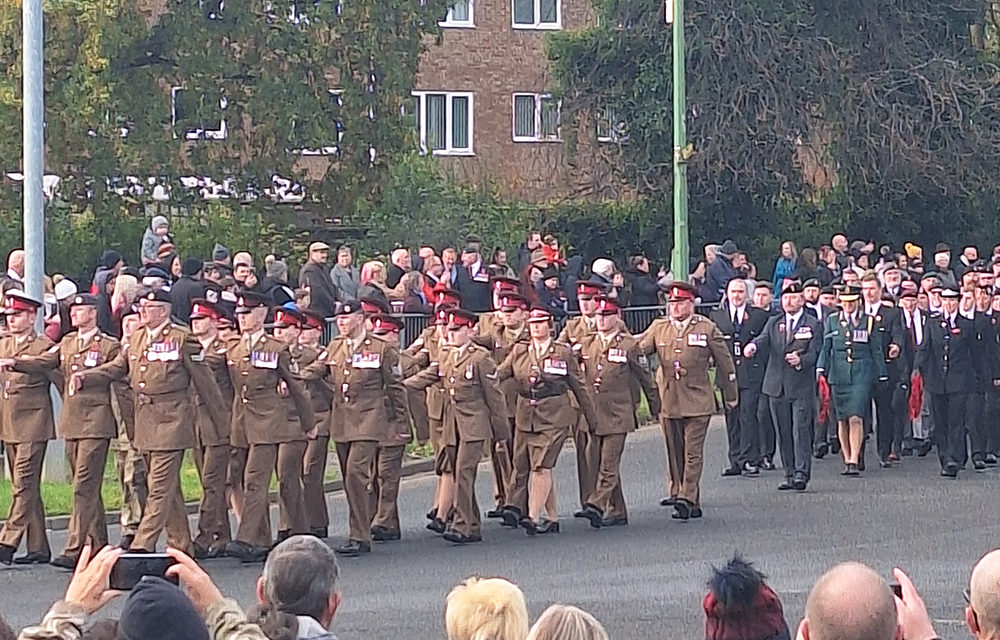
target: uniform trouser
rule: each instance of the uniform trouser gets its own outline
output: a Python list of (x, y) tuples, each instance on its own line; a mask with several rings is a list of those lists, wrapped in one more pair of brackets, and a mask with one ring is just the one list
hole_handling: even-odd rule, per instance
[(231, 540), (231, 534), (225, 490), (225, 485), (230, 459), (230, 447), (227, 443), (222, 445), (200, 446), (194, 450), (194, 459), (202, 487), (202, 496), (199, 506), (198, 524), (194, 544), (204, 549), (224, 548)]
[(966, 393), (931, 393), (931, 408), (934, 424), (934, 443), (937, 447), (939, 460), (942, 469), (952, 463), (962, 467), (966, 460), (965, 412), (970, 395)]
[(700, 505), (700, 479), (702, 472), (704, 443), (710, 419), (710, 415), (673, 419), (661, 418), (661, 428), (665, 437), (668, 457), (669, 491), (671, 496), (685, 500), (695, 506)]
[(245, 499), (242, 517), (236, 539), (254, 547), (269, 547), (273, 543), (269, 511), (269, 489), (272, 472), (276, 471), (279, 485), (279, 508), (284, 525), (291, 535), (308, 533), (302, 496), (302, 470), (306, 441), (298, 441), (278, 444), (252, 444), (249, 449), (244, 480)]
[[(445, 446), (443, 442), (443, 419), (439, 418), (429, 418), (430, 440), (436, 458), (443, 456)], [(436, 475), (442, 475), (441, 469), (436, 469)]]
[(592, 436), (587, 430), (587, 425), (582, 412), (578, 416), (577, 423), (573, 431), (573, 435), (577, 465), (579, 495), (581, 508), (583, 507), (596, 486), (598, 469), (592, 464), (587, 451)]
[(344, 480), (345, 493), (349, 508), (349, 538), (357, 542), (370, 543), (370, 528), (372, 520), (370, 496), (375, 462), (378, 451), (378, 444), (374, 441), (361, 441), (339, 442), (335, 445)]
[(63, 555), (73, 558), (77, 558), (84, 545), (90, 544), (92, 549), (99, 550), (108, 544), (107, 520), (101, 491), (108, 450), (110, 445), (110, 439), (80, 439), (66, 441), (66, 453), (71, 468), (73, 488), (73, 507), (68, 526), (68, 536)]
[(997, 454), (1000, 450), (1000, 389), (991, 386), (987, 390), (985, 394), (984, 421), (987, 433), (986, 438), (987, 442), (986, 447), (987, 452)]
[(126, 450), (114, 450), (114, 458), (117, 475), (122, 493), (122, 505), (120, 517), (120, 524), (122, 531), (122, 535), (135, 535), (143, 515), (148, 495), (146, 460), (130, 445)]
[(181, 490), (181, 471), (184, 455), (183, 449), (173, 451), (155, 451), (144, 454), (148, 471), (149, 492), (145, 510), (133, 543), (132, 548), (154, 552), (162, 530), (166, 529), (167, 545), (189, 554), (193, 553), (188, 519)]
[[(495, 505), (502, 506), (506, 504), (507, 497), (506, 493), (509, 480), (513, 467), (513, 443), (511, 438), (510, 440), (497, 440), (491, 441), (491, 449), (490, 454), (493, 472)], [(511, 433), (515, 432), (514, 418), (509, 418)], [(498, 451), (497, 445), (502, 443), (502, 448)]]
[(247, 462), (249, 454), (249, 448), (239, 447), (233, 447), (231, 448), (227, 475), (227, 486), (234, 489), (241, 490), (245, 490), (245, 477)]
[(42, 467), (48, 442), (30, 442), (32, 443), (5, 444), (5, 455), (12, 480), (12, 501), (8, 517), (0, 533), (0, 544), (15, 548), (19, 548), (22, 537), (26, 537), (27, 553), (51, 554), (45, 528), (45, 514), (40, 491)]
[(400, 524), (398, 510), (398, 499), (404, 453), (407, 445), (398, 445), (388, 446), (380, 445), (378, 449), (372, 486), (371, 497), (371, 512), (373, 516), (371, 526), (379, 526), (394, 531), (400, 531)]
[(303, 496), (309, 529), (317, 529), (328, 528), (329, 524), (328, 509), (325, 494), (325, 473), (328, 457), (330, 436), (319, 436), (314, 440), (308, 441), (305, 452), (303, 474)]
[(528, 514), (528, 486), (531, 470), (531, 465), (527, 443), (523, 433), (518, 433), (514, 438), (513, 465), (506, 491), (507, 500), (505, 506), (516, 508), (523, 514)]
[(887, 460), (891, 453), (899, 453), (902, 447), (904, 422), (908, 417), (908, 392), (903, 387), (903, 383), (897, 380), (891, 380), (888, 384), (876, 383), (873, 389), (873, 396), (875, 405), (877, 450), (880, 460)]
[(776, 432), (772, 415), (770, 411), (769, 399), (766, 395), (760, 394), (758, 400), (757, 416), (759, 428), (759, 453), (762, 460), (765, 456), (773, 461), (776, 450)]
[(741, 468), (746, 464), (755, 464), (760, 457), (759, 428), (757, 417), (760, 393), (758, 389), (747, 388), (739, 390), (739, 403), (737, 407), (726, 412), (726, 424), (729, 447), (729, 460), (732, 467)]
[(627, 510), (621, 486), (620, 470), (621, 460), (625, 444), (626, 433), (600, 436), (592, 434), (588, 451), (592, 466), (598, 470), (595, 488), (588, 497), (586, 504), (596, 507), (608, 518), (617, 517), (627, 518)]
[(965, 423), (973, 460), (982, 460), (987, 450), (987, 441), (988, 433), (987, 426), (984, 420), (984, 411), (986, 403), (986, 394), (982, 391), (976, 391), (969, 394)]
[(812, 417), (814, 410), (814, 399), (811, 395), (806, 397), (768, 397), (773, 421), (777, 425), (780, 454), (786, 478), (792, 478), (796, 475), (804, 476), (806, 481), (810, 480), (812, 455)]
[(818, 397), (817, 395), (816, 408), (813, 414), (813, 445), (814, 449), (818, 449), (821, 445), (827, 445), (839, 439), (836, 415), (832, 400), (829, 404), (826, 421), (821, 421), (819, 415), (820, 406)]
[(476, 537), (481, 537), (481, 517), (479, 508), (476, 498), (476, 475), (484, 444), (483, 440), (465, 441), (459, 439), (457, 444), (446, 448), (455, 476), (455, 500), (454, 504), (455, 512), (454, 519), (451, 525), (452, 530), (467, 536)]

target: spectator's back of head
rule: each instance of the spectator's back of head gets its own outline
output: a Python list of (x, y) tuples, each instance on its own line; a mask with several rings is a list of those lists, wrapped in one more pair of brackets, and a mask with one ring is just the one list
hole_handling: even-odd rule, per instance
[(121, 640), (209, 640), (210, 635), (204, 622), (192, 603), (176, 586), (160, 578), (144, 577), (130, 593), (123, 607), (118, 626), (118, 634)]
[(969, 584), (969, 603), (966, 613), (966, 620), (973, 634), (981, 640), (992, 639), (1000, 637), (1000, 549), (987, 553), (973, 568)]
[(603, 626), (593, 615), (574, 606), (557, 604), (551, 606), (542, 613), (531, 628), (526, 640), (609, 640), (609, 636)]
[(268, 556), (258, 583), (258, 597), (263, 607), (287, 614), (311, 618), (317, 621), (325, 628), (329, 627), (340, 601), (339, 584), (339, 568), (334, 553), (330, 547), (315, 537), (299, 535), (291, 537), (274, 548)]
[(715, 569), (708, 585), (709, 591), (702, 602), (706, 617), (706, 627), (705, 636), (707, 640), (788, 640), (791, 634), (785, 621), (781, 603), (777, 596), (764, 582), (765, 577), (750, 564), (737, 556), (721, 569)]
[(835, 566), (820, 578), (813, 587), (808, 597), (804, 618), (800, 624), (799, 633), (803, 640), (902, 640), (894, 596), (887, 582), (870, 568), (860, 563), (850, 562)]
[(502, 578), (481, 579), (473, 577), (455, 587), (447, 596), (445, 606), (445, 623), (448, 640), (524, 640), (528, 632), (528, 617), (526, 603), (522, 592), (516, 585)]

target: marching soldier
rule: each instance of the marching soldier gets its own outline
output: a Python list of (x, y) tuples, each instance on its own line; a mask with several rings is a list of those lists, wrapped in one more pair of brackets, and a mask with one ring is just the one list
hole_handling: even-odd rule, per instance
[(508, 294), (518, 294), (521, 282), (515, 279), (501, 276), (495, 276), (491, 278), (492, 300), (493, 313), (484, 313), (480, 315), (473, 333), (473, 337), (486, 336), (493, 334), (497, 328), (503, 326), (503, 314), (501, 308), (501, 298)]
[(898, 462), (902, 444), (903, 424), (907, 411), (909, 373), (902, 371), (899, 359), (901, 348), (905, 340), (900, 310), (890, 301), (884, 299), (882, 288), (875, 273), (869, 273), (861, 278), (861, 291), (864, 313), (875, 320), (871, 331), (877, 334), (879, 344), (882, 350), (880, 355), (886, 375), (884, 379), (880, 378), (872, 389), (877, 427), (877, 449), (880, 467), (889, 468), (893, 462)]
[[(556, 341), (569, 346), (579, 358), (582, 353), (583, 346), (596, 331), (596, 297), (604, 293), (601, 285), (586, 281), (577, 282), (576, 290), (581, 315), (569, 319)], [(586, 451), (589, 441), (589, 434), (583, 422), (584, 418), (582, 414), (578, 418), (577, 427), (573, 430), (573, 434), (577, 463), (580, 510), (574, 512), (574, 517), (584, 517), (584, 508), (587, 499), (593, 491), (596, 484), (598, 470), (588, 467), (589, 461)]]
[[(516, 418), (517, 435), (515, 439), (514, 469), (507, 493), (508, 499), (502, 515), (505, 526), (523, 526), (529, 535), (559, 532), (555, 486), (552, 472), (566, 438), (574, 426), (589, 430), (597, 425), (596, 413), (575, 353), (570, 347), (552, 340), (552, 316), (546, 309), (536, 308), (530, 311), (528, 320), (530, 343), (517, 343), (503, 363), (496, 368), (499, 381), (513, 377), (519, 384)], [(578, 425), (578, 410), (583, 412), (586, 424)], [(570, 401), (570, 393), (577, 401), (576, 407)], [(548, 513), (549, 518), (542, 519), (543, 510)]]
[[(0, 531), (0, 564), (43, 564), (49, 562), (51, 554), (45, 528), (45, 514), (40, 491), (42, 466), (48, 441), (54, 439), (55, 433), (49, 386), (54, 377), (46, 373), (21, 373), (5, 369), (2, 373), (3, 393), (0, 408), (0, 440), (5, 444), (5, 455), (11, 476), (12, 502), (7, 519)], [(40, 303), (18, 290), (10, 290), (5, 293), (7, 333), (0, 341), (0, 357), (8, 359), (43, 355), (55, 345), (48, 338), (36, 334), (34, 327)], [(18, 558), (13, 558), (22, 538), (26, 538), (27, 554)]]
[(628, 514), (621, 486), (620, 467), (627, 434), (638, 427), (638, 418), (635, 412), (638, 405), (640, 390), (647, 398), (651, 415), (659, 415), (661, 407), (659, 391), (642, 363), (636, 339), (627, 332), (622, 321), (617, 301), (611, 298), (602, 297), (597, 300), (597, 334), (583, 347), (584, 369), (588, 384), (593, 391), (593, 397), (598, 421), (590, 433), (590, 446), (587, 451), (589, 467), (599, 470), (595, 488), (587, 500), (584, 513), (593, 528), (628, 524)]
[(843, 476), (859, 476), (858, 464), (864, 438), (864, 419), (872, 402), (872, 391), (875, 380), (884, 381), (888, 379), (882, 351), (882, 344), (875, 317), (859, 311), (859, 290), (846, 285), (839, 295), (842, 312), (826, 317), (823, 329), (823, 343), (816, 366), (817, 373), (828, 378), (839, 423), (839, 437), (845, 464)]
[(339, 555), (354, 556), (370, 552), (372, 514), (370, 500), (374, 465), (377, 457), (378, 443), (384, 441), (398, 416), (406, 415), (406, 396), (401, 380), (398, 349), (393, 345), (370, 336), (364, 328), (364, 319), (359, 304), (348, 302), (343, 305), (336, 316), (339, 334), (316, 362), (303, 370), (302, 377), (307, 380), (317, 379), (329, 374), (333, 382), (334, 400), (331, 412), (331, 435), (336, 443), (338, 457), (344, 478), (344, 485), (350, 513), (348, 542), (334, 549)]
[[(57, 427), (59, 436), (65, 439), (73, 486), (73, 501), (67, 542), (62, 554), (54, 558), (50, 564), (65, 569), (75, 569), (80, 552), (86, 544), (100, 549), (109, 543), (101, 489), (110, 441), (116, 434), (116, 424), (111, 408), (109, 387), (94, 386), (75, 394), (61, 388), (63, 402)], [(70, 300), (70, 317), (75, 330), (65, 335), (58, 345), (39, 355), (22, 355), (2, 361), (0, 365), (18, 373), (44, 375), (54, 372), (68, 385), (74, 372), (90, 369), (114, 359), (120, 351), (119, 341), (98, 330), (97, 322), (96, 296), (81, 294)]]
[(148, 470), (149, 493), (145, 511), (131, 548), (134, 552), (153, 552), (162, 531), (166, 529), (168, 545), (193, 555), (192, 542), (181, 487), (181, 469), (185, 450), (195, 448), (195, 408), (191, 399), (190, 388), (197, 388), (204, 397), (216, 428), (223, 429), (228, 416), (224, 409), (224, 402), (203, 360), (201, 346), (185, 328), (170, 322), (171, 304), (169, 292), (155, 289), (141, 298), (140, 315), (144, 329), (133, 334), (128, 349), (122, 350), (114, 360), (72, 376), (70, 392), (78, 393), (92, 386), (105, 386), (113, 381), (128, 377), (136, 397), (134, 445), (145, 456)]
[[(306, 514), (312, 535), (324, 539), (328, 537), (329, 518), (325, 492), (325, 475), (328, 459), (330, 435), (330, 412), (333, 401), (333, 390), (327, 377), (307, 382), (307, 388), (313, 408), (317, 430), (317, 437), (307, 442), (303, 473), (303, 492)], [(303, 324), (298, 339), (298, 346), (292, 349), (292, 357), (301, 371), (316, 361), (323, 350), (320, 340), (325, 326), (325, 319), (318, 313), (308, 310), (302, 310)]]
[[(229, 365), (235, 393), (232, 418), (234, 424), (241, 423), (249, 445), (244, 482), (245, 492), (244, 510), (235, 541), (229, 551), (245, 563), (262, 562), (273, 544), (269, 512), (269, 489), (272, 472), (276, 472), (279, 485), (279, 507), (289, 535), (309, 534), (302, 494), (302, 472), (307, 439), (316, 437), (317, 431), (309, 397), (301, 380), (296, 376), (288, 347), (277, 339), (266, 334), (263, 325), (268, 312), (268, 296), (245, 290), (239, 298), (236, 312), (243, 336), (229, 350)], [(293, 406), (289, 406), (285, 396), (290, 397)]]
[(717, 368), (716, 383), (722, 390), (726, 409), (732, 411), (738, 404), (738, 391), (734, 364), (722, 333), (712, 321), (694, 313), (695, 289), (686, 283), (676, 282), (671, 286), (668, 305), (669, 319), (657, 319), (638, 340), (638, 350), (646, 356), (655, 352), (660, 362), (656, 377), (661, 396), (661, 426), (665, 437), (669, 463), (669, 492), (674, 501), (673, 519), (685, 520), (701, 517), (700, 488), (704, 443), (710, 419), (715, 410), (715, 391), (709, 376), (709, 369), (713, 360)]
[[(142, 518), (148, 496), (146, 464), (142, 456), (134, 447), (131, 441), (135, 431), (135, 411), (134, 394), (127, 381), (118, 380), (111, 384), (111, 409), (115, 417), (117, 437), (111, 441), (110, 448), (114, 453), (114, 462), (122, 496), (122, 505), (120, 515), (121, 538), (119, 542), (119, 547), (126, 550), (130, 548)], [(141, 327), (139, 314), (136, 306), (130, 305), (124, 312), (121, 319), (122, 340), (121, 350), (127, 349), (131, 336)]]
[(448, 312), (449, 349), (443, 353), (442, 359), (406, 381), (407, 386), (422, 388), (439, 380), (446, 395), (444, 438), (447, 452), (456, 480), (455, 516), (453, 522), (443, 536), (445, 540), (457, 544), (464, 544), (481, 541), (481, 517), (475, 494), (475, 478), (485, 442), (506, 442), (509, 438), (509, 425), (503, 396), (498, 386), (494, 363), (487, 349), (472, 343), (471, 337), (478, 318), (475, 314), (459, 309), (453, 309)]
[(196, 433), (197, 445), (194, 450), (194, 458), (203, 490), (199, 511), (197, 531), (193, 541), (195, 559), (212, 559), (223, 557), (231, 540), (231, 533), (225, 489), (230, 457), (231, 412), (235, 395), (228, 366), (228, 350), (234, 345), (221, 339), (216, 325), (223, 316), (222, 310), (217, 304), (204, 300), (194, 300), (190, 314), (191, 333), (201, 345), (203, 358), (225, 403), (223, 409), (230, 417), (230, 421), (217, 428), (202, 396), (196, 387)]

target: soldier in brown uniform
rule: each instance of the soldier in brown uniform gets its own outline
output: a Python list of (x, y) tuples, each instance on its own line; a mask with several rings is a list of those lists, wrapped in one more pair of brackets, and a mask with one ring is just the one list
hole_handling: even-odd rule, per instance
[[(325, 476), (328, 459), (330, 436), (330, 411), (333, 403), (332, 388), (328, 379), (320, 379), (306, 383), (313, 407), (317, 430), (317, 439), (307, 441), (303, 473), (303, 492), (306, 514), (311, 534), (324, 539), (328, 537), (329, 518), (325, 492)], [(314, 362), (323, 350), (320, 340), (325, 328), (325, 319), (318, 313), (302, 309), (303, 324), (298, 339), (298, 346), (292, 349), (292, 356), (300, 371)]]
[[(68, 528), (68, 538), (62, 554), (51, 561), (54, 566), (71, 570), (75, 568), (80, 552), (85, 544), (100, 549), (109, 543), (101, 489), (110, 441), (116, 434), (116, 423), (111, 408), (109, 387), (95, 386), (74, 394), (62, 389), (63, 401), (57, 427), (58, 435), (65, 440), (73, 487), (73, 505)], [(67, 385), (73, 373), (93, 368), (115, 358), (121, 349), (118, 341), (100, 331), (97, 326), (97, 297), (81, 293), (70, 300), (70, 318), (76, 330), (65, 335), (60, 343), (40, 355), (20, 355), (15, 358), (0, 360), (0, 365), (18, 373), (45, 375), (57, 371)]]
[[(134, 395), (127, 381), (119, 380), (111, 384), (111, 408), (116, 421), (116, 438), (111, 441), (110, 448), (113, 452), (114, 462), (122, 496), (122, 504), (119, 522), (121, 529), (120, 549), (130, 549), (144, 512), (148, 494), (146, 464), (142, 456), (134, 447), (132, 441), (135, 430), (135, 410)], [(121, 349), (127, 349), (130, 338), (142, 326), (138, 311), (134, 305), (130, 305), (123, 313), (121, 319), (122, 340)]]
[(236, 310), (243, 337), (229, 349), (229, 365), (235, 393), (232, 418), (234, 426), (241, 423), (250, 447), (244, 476), (245, 498), (243, 515), (235, 541), (228, 549), (244, 563), (262, 562), (273, 544), (269, 511), (269, 491), (272, 472), (276, 472), (279, 486), (279, 508), (290, 535), (309, 534), (302, 493), (302, 471), (307, 439), (316, 437), (317, 430), (309, 395), (296, 374), (287, 345), (264, 332), (264, 321), (268, 312), (268, 296), (245, 290), (240, 296)]
[[(383, 542), (399, 540), (401, 535), (397, 504), (405, 446), (413, 439), (409, 411), (407, 415), (399, 416), (383, 441), (379, 443), (371, 502), (373, 518), (371, 525), (371, 536), (374, 541)], [(377, 314), (369, 317), (373, 335), (393, 345), (399, 345), (399, 334), (403, 327), (403, 321), (393, 316)], [(404, 377), (419, 371), (420, 367), (414, 358), (401, 354), (400, 358), (401, 368)], [(421, 432), (418, 426), (418, 440), (421, 445), (426, 444), (429, 435), (425, 428)], [(413, 390), (406, 388), (408, 409), (412, 406)], [(424, 403), (423, 397), (417, 396), (417, 401)]]
[(203, 300), (195, 300), (192, 305), (190, 320), (192, 334), (200, 343), (205, 364), (210, 369), (218, 389), (225, 403), (223, 409), (230, 414), (230, 421), (217, 428), (202, 396), (196, 388), (196, 433), (197, 445), (194, 450), (194, 458), (203, 490), (200, 504), (197, 530), (194, 540), (194, 551), (196, 559), (211, 559), (223, 557), (231, 538), (231, 533), (225, 489), (230, 457), (231, 410), (233, 405), (234, 391), (228, 367), (228, 350), (233, 345), (219, 337), (217, 323), (224, 315), (219, 305)]
[(591, 433), (587, 454), (589, 467), (598, 471), (596, 486), (587, 500), (584, 515), (593, 527), (628, 525), (628, 514), (621, 486), (620, 467), (627, 434), (635, 430), (639, 424), (636, 412), (641, 392), (645, 394), (652, 416), (660, 413), (660, 393), (642, 362), (637, 341), (625, 328), (616, 299), (601, 297), (597, 301), (597, 332), (583, 347), (584, 372), (591, 387), (598, 421)]
[(394, 346), (370, 336), (364, 329), (364, 319), (359, 304), (350, 302), (343, 305), (336, 316), (339, 335), (331, 342), (318, 360), (301, 372), (306, 381), (329, 375), (333, 384), (334, 400), (331, 412), (331, 435), (335, 442), (350, 512), (348, 542), (334, 549), (339, 555), (354, 556), (370, 552), (370, 534), (371, 514), (370, 494), (379, 442), (384, 441), (398, 415), (406, 415), (406, 402), (399, 364), (399, 350)]
[(223, 400), (203, 359), (201, 346), (185, 328), (170, 322), (171, 303), (169, 292), (155, 289), (141, 298), (140, 315), (144, 328), (132, 335), (128, 349), (123, 349), (114, 360), (84, 372), (74, 373), (70, 388), (75, 394), (92, 386), (107, 386), (110, 382), (127, 377), (136, 396), (134, 445), (147, 459), (149, 491), (146, 509), (132, 545), (132, 551), (153, 552), (161, 533), (166, 528), (168, 546), (193, 554), (191, 536), (181, 489), (181, 468), (185, 450), (195, 448), (195, 410), (190, 391), (193, 386), (204, 396), (216, 427), (222, 430), (228, 417)]
[(716, 325), (707, 318), (694, 313), (695, 288), (685, 283), (677, 282), (671, 286), (668, 308), (669, 318), (656, 320), (639, 339), (639, 351), (645, 354), (657, 353), (660, 363), (656, 377), (661, 396), (661, 424), (665, 437), (669, 462), (670, 494), (675, 499), (673, 519), (685, 520), (701, 516), (699, 484), (702, 471), (704, 442), (711, 416), (715, 411), (715, 389), (708, 374), (713, 362), (717, 368), (716, 383), (722, 389), (725, 405), (729, 410), (738, 405), (738, 392), (734, 364), (723, 335)]
[[(0, 441), (4, 442), (6, 459), (12, 482), (12, 502), (8, 516), (0, 533), (0, 564), (43, 564), (49, 561), (51, 554), (45, 530), (45, 514), (40, 491), (42, 466), (48, 441), (55, 437), (52, 405), (49, 390), (50, 382), (57, 382), (58, 377), (42, 373), (21, 373), (4, 369), (2, 376), (3, 391), (0, 406)], [(37, 311), (42, 304), (17, 290), (6, 291), (4, 312), (6, 316), (8, 333), (0, 341), (0, 357), (7, 359), (42, 355), (55, 345), (47, 338), (36, 334), (34, 328)], [(26, 537), (27, 555), (14, 559), (14, 554), (20, 544), (22, 537)]]
[[(576, 357), (571, 348), (552, 340), (552, 316), (546, 309), (536, 308), (530, 311), (528, 321), (531, 343), (517, 343), (503, 363), (497, 367), (499, 381), (512, 377), (519, 383), (516, 417), (517, 434), (515, 438), (514, 469), (508, 492), (508, 502), (502, 515), (505, 526), (523, 526), (528, 534), (559, 532), (555, 487), (552, 472), (563, 444), (572, 427), (578, 424), (578, 408), (569, 401), (571, 393), (587, 421), (582, 427), (589, 429), (597, 425), (595, 410)], [(550, 518), (542, 520), (543, 508)]]
[[(576, 290), (581, 315), (569, 319), (556, 341), (570, 346), (579, 359), (582, 355), (583, 347), (596, 332), (596, 297), (604, 293), (602, 286), (592, 282), (577, 282)], [(581, 510), (574, 512), (574, 517), (582, 517), (586, 501), (593, 492), (596, 485), (598, 470), (590, 466), (590, 460), (586, 452), (590, 441), (590, 437), (583, 422), (584, 418), (580, 415), (573, 435), (577, 462), (578, 484)]]
[(439, 362), (408, 380), (406, 384), (419, 389), (440, 380), (448, 400), (445, 407), (445, 441), (447, 453), (456, 478), (455, 518), (443, 537), (450, 542), (461, 544), (481, 541), (481, 517), (475, 494), (475, 478), (485, 442), (503, 443), (509, 439), (510, 426), (506, 418), (507, 413), (503, 396), (498, 385), (494, 362), (486, 349), (471, 342), (472, 331), (478, 321), (475, 314), (455, 308), (449, 312), (448, 334), (450, 347)]

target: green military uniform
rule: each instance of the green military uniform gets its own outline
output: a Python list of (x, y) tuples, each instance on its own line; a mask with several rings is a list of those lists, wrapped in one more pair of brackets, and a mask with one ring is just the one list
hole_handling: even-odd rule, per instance
[(865, 416), (868, 412), (872, 397), (872, 387), (876, 379), (888, 379), (880, 336), (875, 326), (876, 320), (858, 310), (849, 315), (842, 311), (828, 316), (824, 321), (823, 344), (817, 363), (817, 371), (825, 374), (831, 387), (833, 400), (837, 415), (846, 418), (850, 416)]

